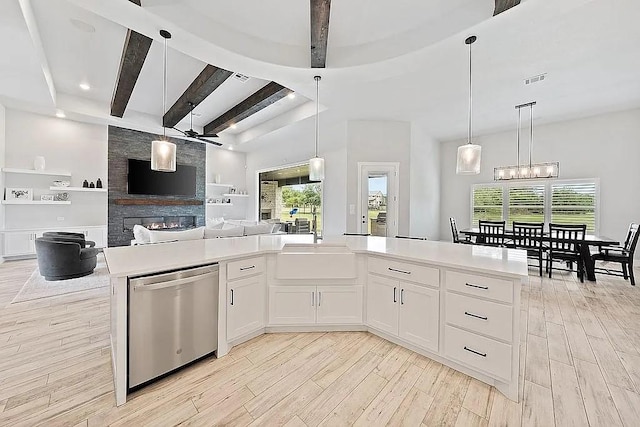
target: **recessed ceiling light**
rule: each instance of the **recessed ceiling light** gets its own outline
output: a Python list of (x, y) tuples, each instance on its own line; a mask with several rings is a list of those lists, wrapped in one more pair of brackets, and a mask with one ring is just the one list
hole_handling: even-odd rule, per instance
[(231, 146), (228, 146), (228, 150), (233, 150), (233, 146), (229, 145)]
[(87, 91), (91, 89), (91, 87), (88, 83), (84, 82), (83, 82), (79, 84), (79, 86), (82, 90)]
[(77, 29), (83, 32), (90, 33), (94, 33), (97, 29), (92, 25), (79, 19), (71, 18), (70, 21), (73, 26)]
[(237, 127), (237, 125), (235, 124), (231, 124), (230, 127), (232, 129), (236, 129)]
[(65, 113), (61, 110), (57, 110), (56, 115), (56, 117), (61, 118), (66, 118), (66, 117)]
[(290, 99), (295, 99), (296, 95), (296, 94), (292, 92), (293, 93), (291, 93), (286, 96)]

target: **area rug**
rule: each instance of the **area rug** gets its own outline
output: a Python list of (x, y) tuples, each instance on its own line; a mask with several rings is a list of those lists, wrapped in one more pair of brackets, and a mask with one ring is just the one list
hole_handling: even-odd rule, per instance
[(37, 268), (35, 270), (11, 303), (12, 304), (27, 301), (45, 298), (83, 291), (109, 286), (109, 274), (103, 254), (98, 254), (98, 262), (93, 274), (79, 278), (56, 281), (46, 281)]

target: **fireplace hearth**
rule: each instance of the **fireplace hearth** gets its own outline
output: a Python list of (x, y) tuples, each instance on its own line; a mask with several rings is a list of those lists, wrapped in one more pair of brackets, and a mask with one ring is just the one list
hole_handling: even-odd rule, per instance
[(181, 230), (193, 228), (196, 226), (196, 216), (156, 216), (154, 217), (127, 217), (123, 219), (123, 231), (125, 232), (133, 230), (134, 225), (141, 225), (151, 230)]

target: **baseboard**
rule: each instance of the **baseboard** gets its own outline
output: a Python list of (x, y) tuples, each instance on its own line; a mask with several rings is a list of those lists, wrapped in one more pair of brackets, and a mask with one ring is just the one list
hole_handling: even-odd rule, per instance
[(266, 333), (296, 332), (300, 333), (311, 332), (350, 332), (367, 331), (367, 327), (364, 325), (315, 325), (293, 326), (282, 325), (280, 326), (269, 326), (265, 328)]

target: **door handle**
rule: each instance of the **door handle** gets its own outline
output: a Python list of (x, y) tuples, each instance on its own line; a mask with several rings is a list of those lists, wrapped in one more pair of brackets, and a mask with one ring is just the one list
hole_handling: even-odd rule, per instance
[(322, 306), (321, 305), (321, 294), (322, 296), (321, 292), (318, 292), (318, 307)]
[(392, 302), (396, 303), (397, 301), (397, 294), (396, 296), (397, 291), (397, 287), (394, 287), (394, 301)]
[(231, 300), (230, 305), (234, 306), (232, 305), (234, 305), (234, 291), (235, 290), (231, 289)]
[(400, 302), (402, 306), (404, 303), (404, 299), (403, 297), (404, 293), (404, 289), (401, 289), (400, 298)]
[(311, 306), (315, 306), (315, 292), (312, 292), (311, 295)]

